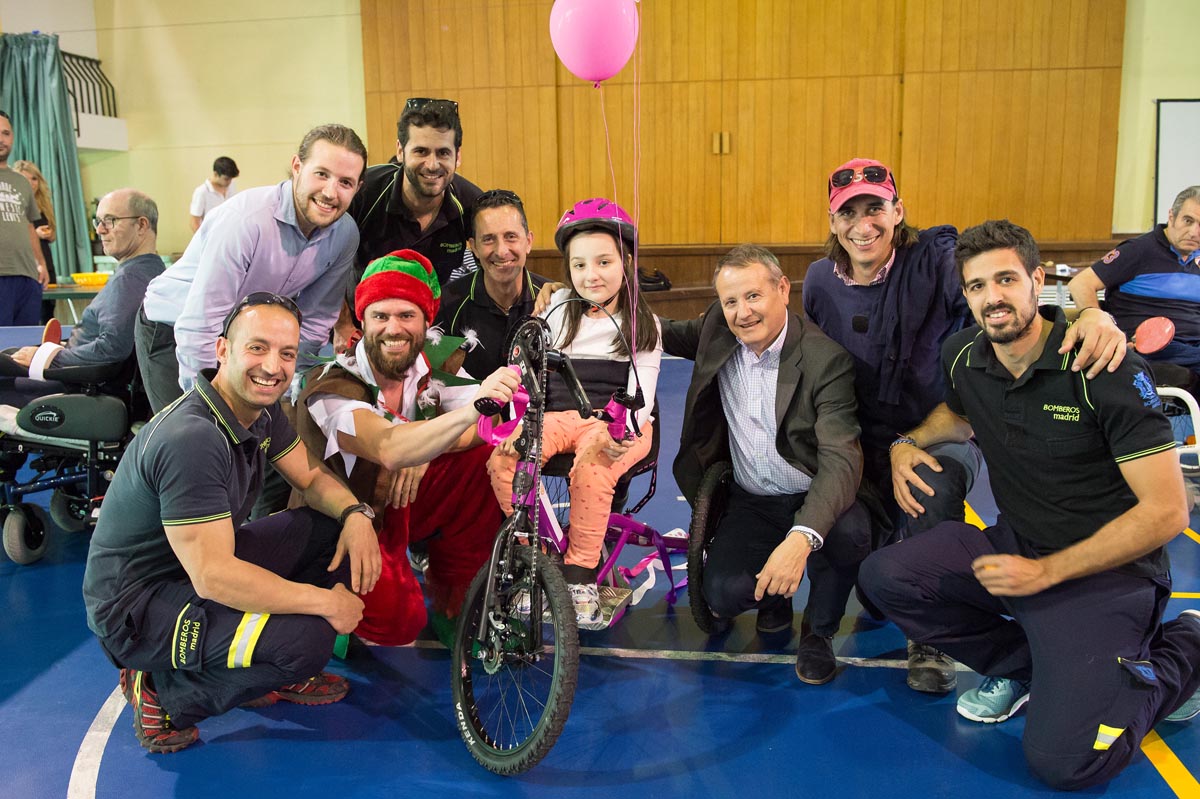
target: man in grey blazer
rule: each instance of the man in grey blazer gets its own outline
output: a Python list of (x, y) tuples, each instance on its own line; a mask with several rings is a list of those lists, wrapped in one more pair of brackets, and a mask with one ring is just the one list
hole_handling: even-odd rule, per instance
[(727, 619), (752, 608), (758, 608), (757, 630), (776, 633), (792, 626), (792, 599), (807, 569), (811, 583), (796, 667), (798, 679), (810, 684), (825, 684), (837, 673), (832, 644), (861, 563), (871, 549), (871, 520), (866, 504), (856, 499), (862, 471), (852, 360), (842, 348), (788, 309), (790, 285), (773, 253), (761, 247), (742, 244), (720, 259), (713, 280), (719, 299), (701, 318), (687, 321), (661, 320), (665, 352), (695, 361), (674, 474), (686, 498), (693, 503), (704, 471), (715, 462), (732, 460), (734, 476), (726, 512), (718, 524), (705, 567), (702, 592), (715, 615)]

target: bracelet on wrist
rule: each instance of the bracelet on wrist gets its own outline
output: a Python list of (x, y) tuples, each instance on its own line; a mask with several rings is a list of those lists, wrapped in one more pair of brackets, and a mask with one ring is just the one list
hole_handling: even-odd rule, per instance
[(889, 447), (889, 454), (896, 446), (903, 444), (908, 444), (920, 448), (914, 438), (906, 436), (901, 436), (891, 443)]

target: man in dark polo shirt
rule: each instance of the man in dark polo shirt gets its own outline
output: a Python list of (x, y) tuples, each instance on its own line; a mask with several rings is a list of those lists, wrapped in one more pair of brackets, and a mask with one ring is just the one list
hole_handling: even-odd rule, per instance
[(346, 303), (334, 332), (334, 349), (341, 352), (354, 335), (353, 293), (369, 263), (395, 250), (411, 249), (432, 261), (440, 286), (477, 268), (467, 246), (471, 213), (481, 189), (455, 172), (460, 164), (463, 132), (456, 102), (442, 99), (409, 98), (397, 123), (397, 162), (368, 167), (363, 188), (348, 209), (359, 226), (360, 237), (353, 277), (346, 285)]
[[(988, 222), (962, 232), (955, 250), (968, 302), (979, 327), (953, 335), (942, 348), (947, 397), (892, 455), (892, 469), (900, 475), (910, 474), (920, 448), (975, 436), (987, 461), (1000, 518), (986, 531), (953, 521), (870, 555), (860, 570), (860, 585), (881, 610), (915, 640), (935, 646), (988, 678), (958, 699), (959, 714), (976, 721), (1005, 721), (1034, 693), (1023, 738), (1026, 759), (1035, 776), (1057, 789), (1076, 789), (1110, 780), (1137, 754), (1143, 737), (1158, 721), (1191, 719), (1200, 707), (1200, 612), (1192, 610), (1165, 624), (1160, 620), (1172, 586), (1164, 545), (1188, 525), (1184, 486), (1171, 432), (1143, 360), (1132, 354), (1115, 370), (1088, 380), (1070, 368), (1078, 354), (1057, 352), (1069, 326), (1060, 308), (1036, 306), (1044, 280), (1037, 246), (1028, 231), (1005, 220)], [(901, 507), (912, 507), (911, 492), (896, 490)]]
[(476, 202), (469, 245), (481, 269), (453, 281), (443, 289), (436, 325), (447, 334), (464, 337), (473, 342), (462, 367), (473, 377), (480, 381), (508, 362), (504, 348), (512, 329), (521, 319), (533, 313), (534, 299), (548, 279), (527, 271), (525, 263), (534, 243), (520, 197), (511, 191), (498, 189), (484, 192)]
[(1149, 317), (1166, 316), (1175, 324), (1175, 337), (1165, 348), (1148, 356), (1148, 360), (1180, 364), (1200, 378), (1200, 184), (1183, 190), (1175, 199), (1168, 214), (1168, 222), (1139, 237), (1125, 242), (1073, 278), (1067, 286), (1079, 308), (1099, 307), (1097, 291), (1106, 289), (1105, 304), (1127, 336), (1132, 336), (1140, 323)]
[[(228, 313), (216, 345), (218, 371), (201, 371), (194, 389), (163, 410), (135, 437), (117, 469), (92, 540), (82, 585), (88, 622), (111, 661), (121, 670), (120, 682), (134, 709), (134, 728), (141, 745), (153, 752), (174, 752), (198, 740), (197, 722), (248, 702), (324, 704), (341, 700), (349, 689), (345, 678), (320, 672), (332, 653), (335, 635), (352, 631), (361, 618), (364, 603), (356, 594), (370, 592), (380, 575), (381, 561), (370, 510), (308, 453), (277, 402), (292, 380), (299, 347), (300, 311), (290, 299), (263, 292), (248, 295)], [(309, 508), (282, 512), (243, 526), (259, 490), (267, 460), (303, 494)]]

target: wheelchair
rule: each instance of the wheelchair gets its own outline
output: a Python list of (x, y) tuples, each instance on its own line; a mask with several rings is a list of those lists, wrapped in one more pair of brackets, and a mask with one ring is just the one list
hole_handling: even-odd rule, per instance
[(1200, 408), (1195, 397), (1197, 382), (1193, 374), (1186, 367), (1164, 362), (1149, 362), (1156, 389), (1162, 402), (1162, 410), (1171, 424), (1177, 442), (1181, 468), (1185, 478), (1200, 478), (1200, 447), (1197, 443), (1197, 437), (1200, 432)]
[[(135, 431), (131, 419), (146, 420), (149, 410), (140, 391), (135, 357), (131, 355), (123, 364), (53, 368), (45, 369), (45, 380), (64, 385), (65, 391), (35, 397), (20, 408), (0, 405), (0, 515), (3, 519), (3, 548), (10, 559), (19, 564), (31, 564), (44, 556), (52, 522), (65, 532), (80, 532), (94, 526), (102, 499), (119, 460)], [(48, 513), (39, 505), (26, 501), (31, 495), (52, 490)], [(27, 462), (33, 476), (21, 480), (20, 469)]]

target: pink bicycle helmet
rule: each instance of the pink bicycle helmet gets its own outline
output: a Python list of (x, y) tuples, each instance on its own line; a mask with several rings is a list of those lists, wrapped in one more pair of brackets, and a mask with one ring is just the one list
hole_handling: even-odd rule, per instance
[(568, 241), (577, 230), (601, 228), (621, 238), (630, 252), (635, 248), (637, 239), (637, 230), (630, 216), (618, 204), (603, 198), (592, 198), (577, 203), (565, 212), (559, 221), (554, 236), (555, 243), (560, 252), (565, 254)]

